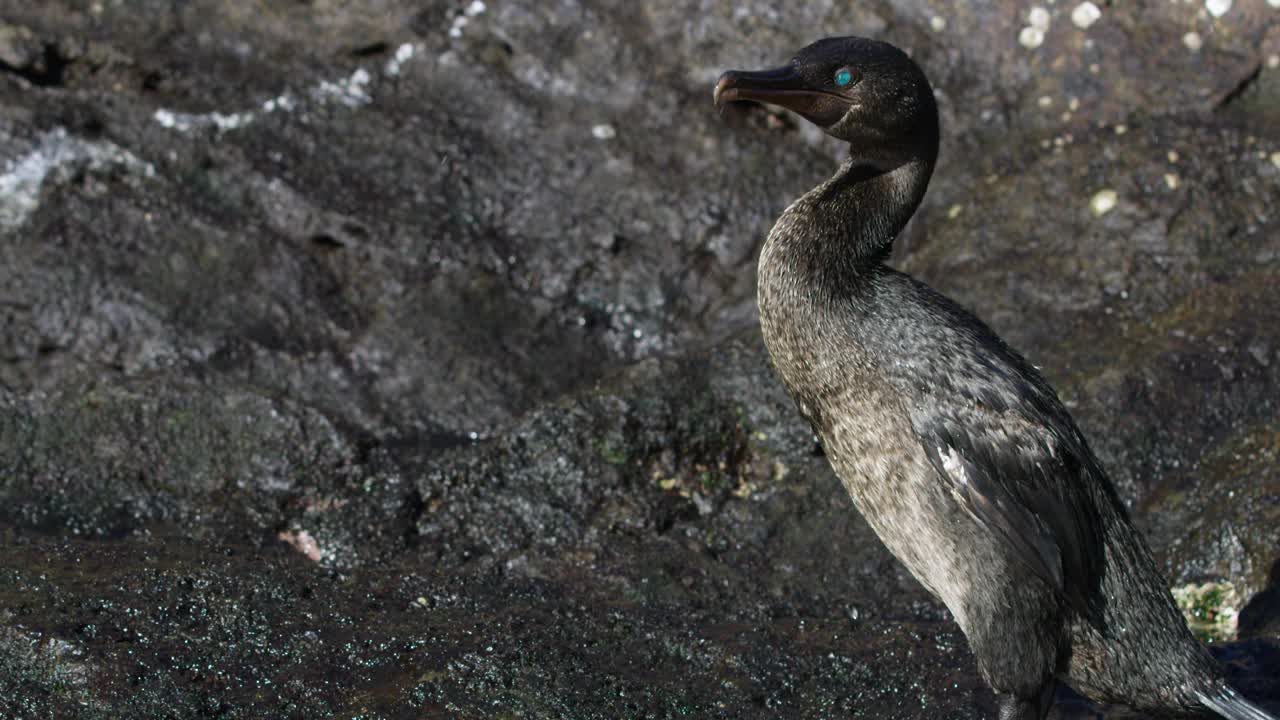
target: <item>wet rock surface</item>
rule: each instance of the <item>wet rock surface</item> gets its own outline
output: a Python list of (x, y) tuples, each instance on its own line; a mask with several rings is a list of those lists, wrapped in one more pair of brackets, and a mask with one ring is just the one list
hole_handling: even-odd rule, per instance
[[(1232, 601), (1204, 611), (1240, 613), (1239, 640), (1218, 636), (1213, 648), (1244, 692), (1280, 710), (1280, 474), (1280, 313), (1276, 309), (1280, 263), (1280, 11), (1265, 2), (1124, 4), (960, 7), (898, 1), (851, 7), (773, 3), (253, 2), (0, 3), (0, 716), (46, 718), (187, 717), (992, 717), (992, 701), (950, 616), (891, 559), (852, 508), (770, 371), (754, 325), (754, 254), (778, 211), (825, 175), (841, 149), (787, 117), (758, 111), (717, 119), (708, 92), (721, 69), (776, 65), (813, 37), (857, 31), (910, 48), (937, 85), (946, 138), (930, 196), (900, 242), (895, 263), (973, 308), (1042, 368), (1074, 411), (1176, 587), (1215, 582)], [(1063, 692), (1053, 718), (1134, 717)]]

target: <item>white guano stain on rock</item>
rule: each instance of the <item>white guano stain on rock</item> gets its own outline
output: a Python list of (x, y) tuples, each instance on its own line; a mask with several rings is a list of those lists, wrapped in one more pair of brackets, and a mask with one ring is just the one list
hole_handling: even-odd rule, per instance
[(1206, 0), (1205, 7), (1209, 14), (1216, 18), (1224, 15), (1232, 8), (1232, 0)]
[(1072, 23), (1081, 29), (1086, 29), (1096, 22), (1101, 16), (1101, 10), (1092, 2), (1085, 1), (1076, 6), (1071, 14)]
[(395, 77), (399, 76), (405, 63), (412, 58), (415, 52), (415, 46), (409, 43), (404, 43), (399, 46), (392, 58), (388, 60), (384, 66), (384, 75), (391, 77)]
[(71, 135), (63, 128), (57, 128), (44, 134), (36, 147), (27, 154), (5, 163), (0, 178), (0, 230), (7, 231), (22, 226), (38, 206), (42, 185), (49, 175), (65, 167), (83, 164), (94, 170), (117, 164), (148, 177), (156, 175), (154, 167), (126, 150), (110, 142), (85, 140)]
[[(323, 80), (305, 93), (302, 99), (290, 91), (262, 102), (256, 109), (227, 113), (217, 111), (206, 113), (182, 113), (163, 108), (158, 109), (151, 115), (155, 122), (166, 128), (184, 133), (206, 128), (214, 128), (220, 132), (239, 130), (252, 124), (263, 116), (278, 112), (292, 112), (303, 106), (306, 99), (319, 104), (335, 103), (345, 107), (355, 109), (372, 103), (374, 98), (371, 89), (375, 77), (362, 66), (348, 76), (337, 80)], [(402, 70), (403, 64), (413, 57), (415, 50), (411, 44), (402, 44), (384, 67), (384, 76), (397, 77)]]
[(1030, 26), (1037, 28), (1043, 31), (1047, 31), (1050, 25), (1052, 18), (1051, 13), (1044, 7), (1037, 6), (1030, 9), (1028, 16), (1028, 22)]
[(1113, 189), (1102, 189), (1093, 195), (1089, 203), (1090, 210), (1095, 217), (1099, 217), (1111, 211), (1116, 206), (1118, 199), (1118, 194)]
[(320, 95), (331, 97), (345, 106), (354, 108), (371, 103), (372, 98), (368, 91), (368, 86), (371, 80), (370, 74), (363, 68), (359, 68), (347, 78), (334, 82), (322, 81), (315, 91)]
[(1043, 44), (1044, 38), (1044, 32), (1037, 28), (1029, 26), (1023, 28), (1020, 33), (1018, 39), (1020, 44), (1029, 49), (1034, 49), (1039, 47)]
[(153, 119), (159, 124), (166, 128), (186, 132), (201, 127), (214, 127), (223, 132), (247, 126), (255, 119), (255, 112), (246, 112), (227, 114), (216, 112), (200, 114), (177, 113), (163, 109), (158, 109), (153, 115)]
[(1029, 49), (1036, 49), (1043, 43), (1052, 19), (1052, 15), (1045, 7), (1036, 6), (1031, 8), (1028, 14), (1028, 25), (1020, 31), (1018, 39), (1019, 43)]
[(449, 37), (456, 39), (461, 38), (464, 30), (470, 21), (470, 19), (486, 12), (487, 8), (486, 4), (480, 0), (473, 0), (463, 11), (454, 18), (448, 32)]

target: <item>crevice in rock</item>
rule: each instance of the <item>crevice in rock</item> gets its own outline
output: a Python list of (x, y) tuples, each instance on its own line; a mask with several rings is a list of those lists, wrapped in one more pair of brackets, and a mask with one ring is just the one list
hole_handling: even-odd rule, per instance
[(46, 43), (41, 55), (26, 65), (16, 66), (0, 61), (0, 71), (16, 75), (23, 78), (34, 85), (42, 87), (65, 87), (65, 77), (67, 68), (73, 62), (71, 58), (63, 54), (56, 44)]
[(1215, 110), (1225, 109), (1234, 103), (1239, 99), (1254, 85), (1261, 75), (1262, 63), (1257, 61), (1247, 74), (1228, 91), (1220, 97), (1214, 105)]
[(311, 242), (315, 245), (322, 248), (331, 250), (344, 248), (346, 244), (334, 236), (327, 233), (319, 233), (314, 235), (310, 238)]
[(351, 51), (352, 56), (358, 58), (366, 58), (384, 54), (390, 50), (390, 44), (384, 41), (378, 41), (367, 45), (359, 47)]

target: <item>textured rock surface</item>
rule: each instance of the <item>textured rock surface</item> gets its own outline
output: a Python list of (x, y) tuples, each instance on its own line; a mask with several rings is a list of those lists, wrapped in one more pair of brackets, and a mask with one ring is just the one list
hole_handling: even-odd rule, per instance
[[(897, 264), (969, 305), (1046, 371), (1103, 457), (1175, 585), (1222, 582), (1238, 597), (1242, 641), (1216, 645), (1243, 690), (1279, 709), (1280, 389), (1280, 10), (1261, 0), (1237, 0), (1218, 18), (1200, 3), (1102, 3), (1092, 25), (1073, 19), (1083, 3), (966, 5), (896, 0), (872, 4), (681, 2), (89, 2), (0, 0), (0, 715), (30, 717), (990, 717), (992, 702), (950, 617), (891, 559), (855, 514), (769, 371), (754, 325), (754, 253), (777, 212), (826, 173), (841, 149), (789, 117), (750, 111), (724, 122), (711, 110), (708, 90), (721, 69), (775, 65), (816, 36), (854, 32), (889, 39), (912, 51), (936, 83), (944, 119), (943, 159), (925, 205), (898, 245)], [(1063, 694), (1054, 718), (1131, 717)]]

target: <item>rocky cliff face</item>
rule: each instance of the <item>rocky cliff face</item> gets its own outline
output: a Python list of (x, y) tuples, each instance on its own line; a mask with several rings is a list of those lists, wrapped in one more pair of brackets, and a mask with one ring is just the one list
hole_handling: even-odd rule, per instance
[[(754, 256), (776, 213), (831, 169), (841, 149), (786, 116), (755, 112), (726, 125), (711, 110), (710, 88), (721, 69), (774, 65), (817, 36), (858, 33), (908, 48), (935, 82), (944, 119), (942, 160), (923, 208), (900, 240), (895, 263), (964, 302), (1043, 368), (1088, 433), (1176, 586), (1242, 689), (1263, 701), (1280, 702), (1280, 405), (1280, 9), (1268, 1), (964, 6), (894, 0), (866, 5), (699, 2), (272, 2), (0, 0), (0, 714), (27, 717), (980, 717), (992, 707), (961, 635), (944, 611), (890, 558), (851, 507), (771, 373), (754, 327)], [(1125, 716), (1063, 695), (1055, 718)]]

